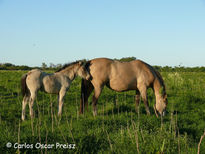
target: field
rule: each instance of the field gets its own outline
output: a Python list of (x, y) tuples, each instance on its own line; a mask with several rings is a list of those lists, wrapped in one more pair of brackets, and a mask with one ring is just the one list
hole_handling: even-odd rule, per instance
[[(36, 102), (34, 106), (35, 117), (32, 121), (29, 116), (29, 109), (27, 106), (26, 115), (26, 119), (23, 123), (21, 120), (21, 105), (22, 99), (20, 83), (20, 78), (26, 71), (0, 71), (0, 153), (57, 153), (124, 153), (188, 153), (193, 154), (197, 153), (199, 141), (205, 130), (205, 73), (201, 72), (161, 72), (166, 84), (168, 96), (168, 102), (167, 115), (162, 118), (156, 118), (153, 108), (155, 100), (152, 90), (148, 90), (149, 104), (150, 104), (151, 116), (147, 116), (145, 110), (143, 102), (140, 103), (140, 111), (138, 115), (135, 111), (134, 94), (136, 92), (132, 91), (122, 93), (114, 92), (105, 87), (100, 97), (98, 105), (98, 116), (94, 118), (92, 114), (92, 108), (89, 104), (87, 112), (83, 115), (79, 115), (80, 95), (80, 77), (74, 80), (66, 96), (63, 110), (63, 114), (61, 118), (57, 117), (57, 95), (52, 95), (39, 92)], [(200, 145), (200, 153), (205, 153), (205, 139), (203, 139)], [(91, 96), (88, 101), (91, 102)]]

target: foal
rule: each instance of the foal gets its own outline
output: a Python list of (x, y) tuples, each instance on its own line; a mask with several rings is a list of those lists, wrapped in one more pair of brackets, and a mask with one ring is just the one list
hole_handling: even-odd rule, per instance
[(83, 78), (88, 80), (90, 77), (90, 75), (85, 68), (82, 62), (81, 61), (77, 61), (66, 65), (54, 73), (51, 74), (49, 73), (44, 72), (39, 69), (34, 69), (30, 71), (22, 77), (21, 81), (23, 98), (22, 107), (22, 120), (25, 120), (25, 109), (28, 102), (29, 102), (30, 114), (30, 115), (32, 119), (34, 115), (33, 112), (33, 106), (35, 98), (36, 98), (37, 92), (39, 89), (48, 93), (53, 94), (58, 94), (59, 107), (58, 110), (58, 115), (59, 117), (62, 113), (62, 109), (64, 97), (66, 93), (69, 88), (71, 83), (75, 78), (77, 75)]

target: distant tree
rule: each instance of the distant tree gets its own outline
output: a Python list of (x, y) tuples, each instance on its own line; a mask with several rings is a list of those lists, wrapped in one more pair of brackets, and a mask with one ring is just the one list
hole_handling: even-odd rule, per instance
[(161, 71), (162, 69), (162, 67), (160, 66), (153, 66), (156, 70)]
[(41, 69), (46, 69), (47, 67), (46, 63), (43, 62), (41, 66), (43, 68)]
[(62, 64), (57, 64), (56, 67), (58, 69), (62, 67)]
[(56, 67), (55, 64), (51, 63), (50, 64), (49, 68), (55, 68)]
[(126, 62), (133, 61), (131, 60), (136, 60), (136, 57), (124, 57), (120, 59), (119, 60), (119, 61)]
[(31, 68), (27, 66), (23, 65), (24, 66), (18, 66), (18, 69), (21, 70), (30, 70)]
[(6, 63), (3, 65), (7, 67), (16, 66), (10, 63)]

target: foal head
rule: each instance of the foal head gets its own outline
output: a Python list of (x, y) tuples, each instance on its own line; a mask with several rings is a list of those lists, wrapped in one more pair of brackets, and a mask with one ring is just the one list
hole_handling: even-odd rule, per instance
[(58, 73), (62, 73), (69, 77), (70, 80), (72, 80), (77, 76), (79, 76), (87, 80), (91, 79), (90, 78), (90, 74), (85, 67), (82, 61), (75, 61), (77, 62), (73, 62), (65, 65), (57, 71), (55, 72)]
[(77, 75), (87, 80), (89, 80), (91, 76), (90, 75), (90, 74), (86, 68), (82, 61), (79, 61), (76, 67), (78, 68), (76, 69), (77, 71), (76, 70)]

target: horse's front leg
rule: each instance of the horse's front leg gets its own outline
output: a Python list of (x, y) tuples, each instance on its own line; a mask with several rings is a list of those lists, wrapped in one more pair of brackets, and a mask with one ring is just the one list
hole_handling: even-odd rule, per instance
[(93, 100), (92, 104), (93, 102), (92, 106), (93, 104), (93, 112), (94, 118), (97, 114), (97, 102), (102, 90), (102, 88), (100, 87), (95, 87), (94, 91)]
[(58, 116), (61, 116), (62, 114), (62, 109), (64, 101), (64, 97), (68, 88), (61, 88), (61, 90), (60, 90), (58, 98), (59, 98), (59, 103), (58, 112)]
[(139, 112), (139, 108), (140, 98), (140, 94), (139, 90), (136, 90), (135, 100), (136, 102), (136, 112), (138, 113)]
[(147, 114), (148, 115), (150, 115), (149, 104), (148, 106), (147, 92), (147, 87), (145, 86), (141, 86), (138, 88), (139, 90), (144, 103)]

